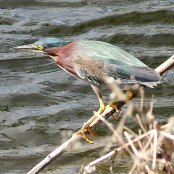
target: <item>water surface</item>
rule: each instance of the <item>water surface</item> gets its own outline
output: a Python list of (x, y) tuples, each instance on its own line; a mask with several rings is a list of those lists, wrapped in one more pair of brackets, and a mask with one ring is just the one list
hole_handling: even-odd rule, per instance
[[(31, 43), (40, 38), (53, 36), (68, 40), (73, 40), (85, 38), (106, 41), (118, 46), (128, 51), (137, 57), (149, 66), (155, 68), (169, 57), (174, 54), (174, 4), (173, 0), (135, 0), (131, 1), (115, 0), (101, 1), (95, 0), (0, 0), (0, 173), (16, 174), (21, 173), (25, 173), (29, 170), (58, 145), (62, 144), (62, 131), (69, 130), (73, 132), (80, 128), (89, 117), (93, 110), (97, 110), (98, 106), (98, 101), (94, 93), (87, 83), (73, 77), (59, 69), (49, 57), (33, 53), (18, 52), (9, 49), (19, 45)], [(80, 165), (97, 157), (102, 148), (103, 142), (108, 135), (106, 127), (104, 126), (97, 131), (95, 139), (95, 145), (91, 145), (85, 142), (77, 149), (67, 153), (57, 160), (55, 163), (43, 171), (46, 173), (76, 173), (80, 170)], [(154, 114), (159, 122), (165, 122), (173, 114), (174, 98), (173, 81), (159, 85), (156, 89), (146, 89), (146, 99), (147, 105), (151, 100), (152, 94), (155, 94)], [(115, 169), (116, 173), (125, 173), (128, 167), (126, 159), (120, 160)], [(108, 165), (98, 165), (98, 173), (102, 174), (109, 173)], [(127, 124), (135, 130), (138, 125), (134, 124), (134, 120), (130, 118)], [(138, 103), (139, 99), (133, 100)]]

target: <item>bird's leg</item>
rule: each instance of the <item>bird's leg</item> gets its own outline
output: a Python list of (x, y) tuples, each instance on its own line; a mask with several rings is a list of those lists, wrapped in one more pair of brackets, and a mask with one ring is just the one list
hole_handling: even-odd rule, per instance
[(97, 117), (98, 113), (100, 115), (105, 110), (105, 106), (102, 96), (100, 87), (98, 86), (91, 85), (94, 91), (98, 98), (99, 102), (99, 106), (100, 106), (96, 114), (95, 114), (86, 122), (85, 122), (83, 126), (77, 133), (81, 133), (83, 138), (90, 143), (94, 143), (86, 137), (85, 132), (87, 131), (91, 134), (93, 134), (92, 129), (91, 131), (90, 125)]
[(126, 90), (126, 96), (128, 101), (132, 99), (134, 94), (132, 90), (131, 89), (127, 89), (129, 90)]
[(121, 110), (117, 105), (117, 103), (120, 101), (116, 99), (117, 100), (110, 101), (108, 105), (105, 107), (107, 108), (111, 107), (115, 109), (116, 113), (119, 114)]
[(102, 95), (100, 87), (95, 85), (91, 85), (91, 86), (98, 98), (99, 102), (99, 108), (97, 112), (97, 114), (99, 114), (103, 113), (104, 109), (105, 111), (105, 106), (104, 101), (102, 97)]
[[(119, 114), (121, 110), (121, 108), (119, 108), (118, 103), (121, 101), (117, 99), (116, 100), (110, 101), (108, 105), (107, 104), (106, 108), (110, 107), (114, 108), (117, 114)], [(129, 89), (125, 91), (127, 92), (125, 94), (126, 98), (126, 102), (132, 99), (133, 95), (133, 92)]]

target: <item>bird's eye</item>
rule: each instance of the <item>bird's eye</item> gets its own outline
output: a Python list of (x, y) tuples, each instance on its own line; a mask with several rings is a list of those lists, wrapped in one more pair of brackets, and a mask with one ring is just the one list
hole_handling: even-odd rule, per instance
[(34, 47), (38, 50), (42, 51), (43, 50), (43, 46), (39, 45), (37, 45)]

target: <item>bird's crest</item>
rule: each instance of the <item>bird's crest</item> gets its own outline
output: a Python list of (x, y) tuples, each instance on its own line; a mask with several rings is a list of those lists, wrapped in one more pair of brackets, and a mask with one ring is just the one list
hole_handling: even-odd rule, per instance
[(15, 49), (20, 50), (32, 51), (39, 52), (44, 52), (44, 49), (57, 47), (61, 47), (71, 42), (66, 41), (56, 38), (48, 37), (50, 38), (44, 38), (40, 39), (34, 43), (33, 44), (18, 46), (19, 47), (15, 47)]
[(48, 48), (59, 47), (63, 46), (69, 43), (69, 42), (56, 38), (52, 38), (53, 37), (49, 38), (43, 38), (34, 43), (34, 44), (36, 48), (36, 49), (41, 50), (45, 49), (43, 48)]

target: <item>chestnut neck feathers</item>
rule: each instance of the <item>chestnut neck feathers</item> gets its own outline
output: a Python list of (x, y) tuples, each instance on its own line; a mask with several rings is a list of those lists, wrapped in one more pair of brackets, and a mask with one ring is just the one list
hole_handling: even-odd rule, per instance
[(73, 53), (75, 50), (75, 42), (71, 42), (71, 43), (65, 45), (61, 47), (46, 48), (43, 50), (45, 54), (46, 54), (53, 58), (58, 66), (59, 66), (63, 69), (70, 73), (71, 74), (77, 76), (76, 72), (74, 71), (73, 60)]

